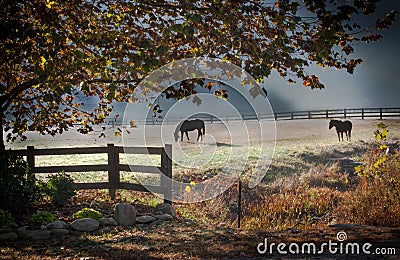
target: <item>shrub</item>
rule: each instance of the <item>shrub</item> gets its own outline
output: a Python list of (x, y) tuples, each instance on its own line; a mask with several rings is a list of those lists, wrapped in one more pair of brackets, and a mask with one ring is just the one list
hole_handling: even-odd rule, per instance
[(18, 213), (32, 206), (35, 201), (39, 198), (39, 189), (35, 182), (35, 175), (30, 171), (26, 161), (25, 161), (19, 156), (15, 156), (8, 152), (4, 152), (0, 157), (0, 209), (7, 210), (13, 213)]
[(75, 189), (74, 182), (72, 178), (64, 172), (62, 172), (55, 175), (49, 176), (47, 183), (41, 183), (41, 187), (43, 192), (47, 195), (51, 197), (52, 203), (57, 206), (63, 206), (76, 194)]
[(6, 211), (0, 209), (0, 228), (12, 228), (17, 227), (17, 226), (10, 212)]
[(344, 202), (344, 206), (343, 214), (349, 221), (367, 225), (398, 227), (400, 224), (400, 170), (400, 156), (399, 152), (389, 153), (388, 145), (382, 142), (387, 139), (388, 131), (383, 123), (378, 125), (378, 130), (374, 132), (375, 136), (379, 141), (375, 147), (364, 155), (362, 159), (363, 165), (355, 168), (360, 177), (360, 181), (355, 190), (347, 195)]
[(43, 224), (50, 223), (57, 220), (57, 217), (53, 214), (49, 212), (45, 211), (39, 211), (31, 217), (30, 222), (31, 224), (35, 225), (39, 225)]
[(86, 218), (90, 218), (98, 220), (103, 217), (103, 214), (100, 212), (96, 210), (88, 208), (83, 208), (83, 209), (73, 214), (73, 218), (76, 219)]

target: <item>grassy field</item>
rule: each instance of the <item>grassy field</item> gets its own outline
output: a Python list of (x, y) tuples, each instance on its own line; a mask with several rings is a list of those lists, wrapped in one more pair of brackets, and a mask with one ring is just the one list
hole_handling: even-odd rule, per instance
[[(260, 146), (233, 140), (238, 123), (242, 126), (242, 122), (232, 122), (225, 124), (207, 124), (207, 134), (204, 141), (200, 143), (185, 140), (180, 145), (169, 138), (156, 138), (162, 135), (164, 130), (159, 127), (148, 126), (144, 129), (133, 129), (131, 134), (124, 138), (114, 136), (115, 128), (107, 129), (105, 138), (99, 138), (100, 132), (96, 131), (87, 135), (78, 134), (72, 130), (60, 136), (42, 136), (35, 133), (28, 133), (28, 140), (23, 142), (17, 141), (7, 145), (13, 149), (24, 149), (29, 145), (39, 148), (80, 147), (105, 146), (109, 143), (128, 146), (143, 145), (140, 132), (146, 131), (147, 143), (158, 146), (167, 143), (173, 143), (173, 157), (174, 163), (173, 178), (180, 181), (201, 180), (207, 172), (216, 175), (221, 168), (226, 167), (232, 154), (247, 154), (240, 157), (248, 160), (245, 171), (251, 173), (251, 166), (260, 156)], [(338, 142), (335, 130), (328, 130), (328, 120), (295, 120), (293, 121), (276, 121), (276, 131), (266, 129), (272, 133), (267, 136), (268, 140), (261, 141), (257, 124), (251, 122), (247, 124), (249, 138), (262, 144), (272, 161), (268, 171), (265, 176), (264, 183), (273, 181), (279, 177), (287, 177), (297, 173), (306, 172), (319, 164), (330, 165), (344, 158), (355, 159), (366, 149), (366, 144), (374, 141), (373, 132), (380, 120), (353, 120), (353, 134), (351, 142)], [(39, 156), (36, 160), (37, 166), (69, 165), (100, 164), (107, 164), (107, 154), (102, 154), (81, 155)], [(121, 163), (125, 163), (160, 166), (160, 156), (128, 155), (121, 155)], [(103, 181), (107, 179), (107, 172), (84, 172), (71, 174), (77, 182), (88, 182)], [(390, 137), (392, 141), (400, 140), (400, 120), (384, 120), (390, 131)], [(127, 173), (122, 173), (123, 178), (128, 181), (134, 181), (135, 174)], [(192, 132), (189, 137), (194, 140), (197, 136)], [(268, 127), (273, 127), (269, 123)]]
[[(390, 148), (390, 155), (385, 155), (386, 161), (381, 165), (375, 165), (381, 155), (373, 134), (381, 120), (353, 120), (353, 136), (351, 142), (339, 142), (334, 130), (328, 130), (328, 120), (299, 120), (295, 121), (280, 121), (276, 123), (276, 141), (267, 139), (269, 149), (273, 148), (274, 153), (268, 170), (260, 184), (251, 190), (247, 185), (248, 179), (254, 168), (260, 148), (254, 144), (243, 150), (249, 153), (243, 177), (241, 229), (238, 229), (238, 191), (236, 183), (215, 198), (197, 203), (174, 203), (177, 213), (177, 219), (164, 225), (145, 227), (140, 226), (122, 230), (118, 228), (91, 234), (82, 234), (61, 239), (55, 239), (52, 243), (23, 241), (13, 242), (0, 246), (0, 259), (46, 259), (63, 258), (76, 259), (86, 257), (94, 259), (210, 259), (260, 257), (255, 247), (266, 238), (275, 243), (312, 242), (320, 244), (329, 240), (336, 241), (336, 232), (345, 230), (351, 242), (369, 242), (376, 246), (400, 249), (400, 198), (399, 178), (400, 158), (398, 153), (400, 136), (400, 120), (383, 120), (389, 130), (388, 144)], [(202, 155), (200, 151), (210, 152), (214, 157), (198, 163), (201, 167), (188, 168), (176, 161), (173, 168), (173, 179), (186, 182), (197, 181), (217, 175), (228, 159), (232, 149), (243, 149), (231, 144), (221, 124), (207, 125), (208, 134), (202, 144), (184, 141), (181, 148), (184, 154)], [(112, 214), (112, 205), (120, 200), (134, 203), (140, 213), (150, 212), (162, 199), (150, 194), (119, 190), (116, 201), (111, 201), (105, 191), (80, 191), (69, 207), (61, 209), (45, 208), (53, 211), (61, 218), (67, 219), (71, 209), (88, 206), (101, 211), (106, 215)], [(28, 141), (9, 144), (14, 148), (22, 148), (29, 144), (39, 148), (103, 146), (110, 142), (123, 146), (122, 139), (113, 136), (111, 128), (108, 139), (98, 139), (96, 133), (88, 136), (80, 136), (71, 132), (66, 135), (52, 138), (30, 134)], [(37, 163), (41, 165), (101, 164), (107, 159), (105, 155), (53, 156), (38, 158)], [(106, 179), (106, 172), (74, 173), (75, 181), (90, 182)], [(361, 177), (353, 170), (362, 161), (375, 177)], [(146, 164), (159, 164), (159, 158), (136, 157), (124, 159)], [(342, 254), (324, 254), (316, 257), (342, 260)], [(363, 225), (354, 227), (338, 228), (331, 225), (344, 223)], [(134, 174), (122, 172), (122, 178), (128, 181), (134, 181)], [(396, 255), (390, 255), (382, 259), (396, 259)], [(296, 257), (310, 258), (310, 254)], [(364, 255), (365, 259), (374, 259), (374, 257)], [(191, 196), (190, 192), (183, 190), (187, 196)], [(160, 129), (154, 129), (154, 136)], [(158, 182), (149, 176), (148, 180)], [(132, 137), (129, 144), (135, 143)], [(270, 257), (282, 257), (275, 254)]]

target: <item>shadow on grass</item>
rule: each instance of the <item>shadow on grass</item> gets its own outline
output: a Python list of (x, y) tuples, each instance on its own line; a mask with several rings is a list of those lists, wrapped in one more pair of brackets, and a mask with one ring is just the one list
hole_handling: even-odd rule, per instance
[[(239, 230), (218, 228), (209, 229), (202, 226), (189, 226), (175, 223), (149, 231), (142, 231), (134, 233), (126, 233), (97, 241), (86, 239), (81, 236), (70, 236), (48, 240), (34, 241), (18, 241), (2, 243), (0, 247), (0, 258), (6, 257), (10, 259), (126, 259), (261, 259), (258, 257), (269, 257), (275, 259), (286, 259), (291, 258), (308, 259), (310, 255), (293, 254), (279, 255), (275, 246), (272, 253), (261, 255), (257, 250), (257, 246), (268, 238), (268, 243), (291, 243), (295, 242), (299, 244), (306, 243), (314, 243), (319, 246), (329, 240), (336, 241), (337, 232), (344, 230), (331, 227), (327, 227), (316, 230), (298, 230), (294, 232), (290, 230), (275, 232), (268, 231), (254, 232), (244, 232)], [(371, 251), (375, 248), (394, 248), (398, 253), (400, 234), (398, 229), (394, 229), (374, 227), (367, 227), (363, 228), (346, 228), (346, 233), (352, 238), (352, 242), (372, 243)], [(317, 258), (326, 259), (359, 259), (360, 255), (346, 255), (338, 253), (332, 254), (326, 249), (322, 254), (318, 254)], [(395, 255), (382, 255), (381, 259), (397, 259)], [(367, 255), (361, 256), (365, 259), (376, 259)]]

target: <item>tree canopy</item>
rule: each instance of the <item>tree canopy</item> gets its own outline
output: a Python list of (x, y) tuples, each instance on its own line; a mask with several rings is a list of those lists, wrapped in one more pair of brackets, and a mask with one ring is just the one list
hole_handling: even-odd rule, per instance
[[(129, 101), (135, 88), (144, 77), (161, 66), (180, 59), (198, 57), (207, 57), (223, 59), (243, 68), (260, 82), (274, 70), (290, 82), (300, 81), (305, 86), (312, 88), (324, 88), (317, 75), (306, 74), (305, 68), (313, 64), (325, 67), (334, 67), (351, 73), (363, 60), (353, 57), (354, 45), (363, 42), (378, 41), (381, 37), (378, 31), (388, 28), (396, 18), (397, 12), (391, 9), (371, 26), (361, 24), (362, 17), (372, 15), (376, 10), (379, 0), (315, 0), (293, 1), (286, 0), (272, 1), (252, 0), (248, 1), (232, 0), (219, 1), (211, 0), (190, 0), (186, 1), (164, 0), (107, 0), (95, 1), (5, 0), (0, 2), (0, 110), (1, 132), (8, 131), (7, 140), (14, 140), (28, 130), (52, 135), (63, 132), (77, 122), (81, 133), (92, 131), (92, 125), (102, 123), (112, 110), (110, 103)], [(82, 109), (82, 96), (99, 98), (99, 105), (94, 111), (88, 112)], [(169, 98), (175, 98), (183, 95), (179, 91), (169, 91)], [(191, 89), (191, 84), (185, 84), (184, 88)]]

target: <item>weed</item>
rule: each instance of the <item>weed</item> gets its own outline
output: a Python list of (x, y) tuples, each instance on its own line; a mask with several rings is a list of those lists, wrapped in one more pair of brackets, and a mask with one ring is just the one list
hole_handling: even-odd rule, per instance
[(73, 218), (75, 219), (88, 218), (96, 219), (97, 220), (103, 217), (103, 214), (100, 212), (96, 210), (88, 208), (83, 208), (83, 209), (73, 214)]

